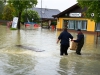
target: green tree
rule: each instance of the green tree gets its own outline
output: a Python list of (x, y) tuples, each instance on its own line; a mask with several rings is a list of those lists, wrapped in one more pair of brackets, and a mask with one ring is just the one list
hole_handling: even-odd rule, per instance
[(57, 23), (56, 21), (52, 21), (51, 24), (51, 25), (55, 25), (56, 27)]
[(0, 19), (2, 19), (2, 13), (4, 6), (4, 2), (1, 0), (0, 1)]
[(37, 0), (8, 0), (9, 5), (13, 6), (18, 13), (18, 23), (17, 28), (20, 29), (20, 27), (21, 15), (24, 10), (28, 8), (32, 8), (32, 7), (36, 6), (37, 2)]
[(7, 20), (12, 20), (13, 18), (13, 12), (15, 12), (14, 8), (8, 5), (7, 4), (4, 8), (3, 12), (2, 19)]
[(96, 23), (100, 22), (100, 0), (77, 0), (79, 5), (83, 8), (87, 8), (86, 12), (84, 12), (86, 17), (90, 19), (95, 21)]
[(40, 18), (37, 12), (32, 10), (28, 10), (26, 13), (26, 9), (23, 13), (22, 11), (21, 22), (27, 22), (27, 18), (30, 22), (34, 22), (38, 23)]

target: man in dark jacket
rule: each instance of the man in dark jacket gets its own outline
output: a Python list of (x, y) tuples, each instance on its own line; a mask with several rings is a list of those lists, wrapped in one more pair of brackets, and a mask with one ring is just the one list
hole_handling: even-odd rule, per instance
[(68, 55), (67, 51), (69, 46), (69, 39), (73, 39), (73, 37), (68, 31), (67, 33), (67, 28), (65, 28), (63, 32), (59, 35), (57, 42), (58, 44), (59, 40), (61, 40), (60, 43), (61, 43), (60, 48), (60, 55), (64, 55), (62, 54)]
[(77, 40), (75, 40), (73, 41), (78, 43), (78, 45), (76, 51), (77, 54), (80, 55), (81, 55), (81, 50), (84, 44), (84, 35), (81, 31), (81, 29), (76, 30), (78, 31)]

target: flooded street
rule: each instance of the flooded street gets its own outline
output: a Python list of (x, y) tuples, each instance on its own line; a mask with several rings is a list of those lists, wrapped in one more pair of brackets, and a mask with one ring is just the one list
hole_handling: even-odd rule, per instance
[[(92, 34), (85, 34), (85, 44), (83, 48), (82, 49), (82, 55), (78, 55), (74, 53), (76, 52), (72, 50), (68, 50), (68, 56), (65, 56), (61, 57), (60, 54), (60, 43), (58, 44), (56, 44), (57, 38), (61, 31), (59, 31), (44, 29), (39, 28), (37, 29), (26, 29), (22, 28), (20, 31), (16, 30), (11, 30), (6, 28), (6, 26), (1, 26), (0, 24), (0, 75), (100, 75), (100, 36), (97, 46), (95, 42), (96, 36)], [(76, 38), (77, 33), (70, 32)]]

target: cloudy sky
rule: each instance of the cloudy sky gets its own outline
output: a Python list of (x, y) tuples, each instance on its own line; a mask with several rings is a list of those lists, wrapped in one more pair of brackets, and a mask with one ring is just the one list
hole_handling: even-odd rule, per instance
[[(63, 11), (75, 4), (77, 3), (77, 0), (42, 0), (42, 8), (47, 8), (54, 9), (60, 9), (58, 10)], [(38, 0), (38, 3), (36, 7), (37, 7), (41, 8), (41, 0)]]

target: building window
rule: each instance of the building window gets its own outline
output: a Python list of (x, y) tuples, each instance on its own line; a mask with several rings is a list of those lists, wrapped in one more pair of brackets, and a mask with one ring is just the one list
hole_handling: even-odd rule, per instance
[(75, 21), (75, 30), (80, 29), (81, 29), (81, 27), (82, 21)]
[[(68, 29), (73, 29), (78, 30), (76, 29), (86, 30), (87, 26), (87, 21), (85, 20), (68, 20), (64, 20), (64, 25), (66, 22), (67, 21), (68, 23)], [(64, 27), (64, 26), (63, 25), (63, 27)]]
[(83, 20), (77, 20), (79, 21), (75, 21), (75, 30), (79, 29), (84, 30), (86, 30), (87, 25), (87, 21)]
[(100, 31), (100, 22), (96, 24), (96, 31)]
[(68, 25), (69, 30), (70, 29), (74, 29), (74, 23), (76, 23), (72, 20), (69, 20)]
[(64, 28), (68, 28), (68, 20), (64, 20), (63, 27)]
[(81, 29), (84, 30), (88, 29), (87, 28), (87, 21), (82, 21), (82, 25)]

